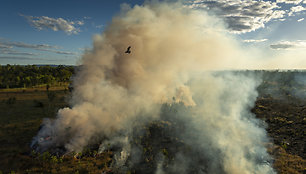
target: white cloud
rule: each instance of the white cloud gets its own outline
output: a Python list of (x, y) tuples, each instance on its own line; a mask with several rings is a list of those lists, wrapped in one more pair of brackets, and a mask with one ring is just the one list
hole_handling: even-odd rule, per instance
[(0, 60), (32, 60), (39, 61), (37, 60), (42, 61), (47, 61), (54, 62), (59, 60), (48, 59), (46, 58), (29, 57), (19, 56), (0, 56)]
[(1, 59), (8, 60), (38, 60), (35, 58), (24, 57), (22, 56), (23, 57), (15, 56), (0, 56), (0, 61)]
[[(34, 49), (40, 51), (44, 51), (51, 52), (59, 54), (72, 55), (77, 55), (77, 53), (73, 52), (71, 52), (59, 50), (57, 50), (61, 48), (57, 46), (55, 46), (44, 44), (30, 44), (21, 42), (17, 42), (1, 41), (0, 39), (0, 48), (12, 48), (14, 47), (23, 48)], [(6, 49), (7, 52), (8, 49)]]
[(41, 51), (45, 51), (54, 53), (58, 54), (71, 55), (77, 55), (77, 53), (73, 52), (63, 51), (59, 50), (47, 49), (38, 49)]
[(306, 8), (302, 6), (293, 6), (295, 7), (291, 7), (290, 10), (289, 14), (287, 15), (291, 16), (295, 13), (299, 12), (304, 11), (306, 10)]
[(27, 52), (20, 52), (16, 50), (10, 49), (2, 49), (4, 50), (0, 50), (0, 54), (15, 55), (30, 56), (35, 56), (39, 54)]
[(304, 18), (300, 18), (302, 19), (299, 19), (296, 21), (300, 22), (304, 20)]
[(283, 18), (286, 13), (285, 11), (280, 9), (280, 8), (275, 2), (267, 1), (243, 0), (197, 0), (195, 1), (190, 1), (188, 4), (191, 8), (204, 9), (214, 12), (219, 17), (223, 18), (226, 23), (229, 30), (234, 33), (244, 33), (256, 30), (260, 28), (264, 28), (266, 23), (270, 21), (275, 19), (279, 19)]
[(243, 40), (243, 42), (248, 43), (256, 43), (265, 42), (268, 40), (266, 39), (251, 39), (247, 40)]
[(12, 46), (7, 45), (0, 43), (0, 49), (5, 49), (12, 48)]
[(102, 25), (97, 25), (94, 27), (100, 29), (104, 27), (104, 25), (100, 24)]
[(71, 55), (77, 55), (77, 53), (73, 52), (63, 51), (49, 50), (50, 51), (51, 51), (58, 54)]
[[(276, 0), (276, 3), (280, 3), (293, 4), (298, 4), (302, 2), (304, 0)], [(305, 1), (304, 2), (305, 4)]]
[(85, 24), (84, 21), (77, 21), (75, 22), (79, 25), (84, 25)]
[(27, 48), (30, 48), (38, 50), (48, 49), (52, 48), (50, 49), (56, 49), (60, 48), (57, 46), (53, 46), (45, 44), (29, 44), (21, 42), (3, 42), (0, 44), (5, 45), (11, 47)]
[(274, 44), (271, 44), (270, 47), (271, 49), (278, 50), (289, 50), (302, 49), (306, 49), (306, 40), (298, 40), (296, 41), (281, 41)]
[(54, 31), (63, 31), (67, 33), (68, 34), (76, 34), (80, 32), (80, 29), (76, 27), (79, 26), (84, 25), (84, 21), (69, 21), (62, 18), (53, 18), (45, 16), (35, 17), (36, 16), (32, 16), (20, 15), (27, 19), (29, 23), (37, 29), (40, 30), (46, 29), (50, 29)]

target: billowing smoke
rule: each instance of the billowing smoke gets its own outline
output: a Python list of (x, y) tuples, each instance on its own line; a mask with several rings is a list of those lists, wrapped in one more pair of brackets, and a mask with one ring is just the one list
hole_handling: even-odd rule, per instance
[[(133, 142), (138, 135), (143, 137), (145, 133), (138, 128), (158, 122), (163, 125), (168, 125), (172, 131), (167, 131), (167, 136), (176, 137), (172, 142), (177, 142), (175, 152), (165, 149), (156, 155), (154, 172), (159, 173), (230, 173), (234, 174), (245, 173), (275, 173), (269, 164), (270, 159), (266, 151), (265, 145), (268, 141), (262, 123), (254, 118), (250, 111), (257, 96), (256, 88), (260, 82), (256, 76), (229, 73), (220, 71), (214, 73), (210, 71), (238, 68), (243, 68), (248, 62), (236, 41), (225, 32), (221, 21), (208, 16), (202, 11), (196, 11), (175, 3), (154, 3), (132, 7), (123, 4), (121, 13), (115, 17), (102, 34), (94, 37), (93, 48), (85, 53), (82, 59), (82, 64), (73, 82), (74, 90), (71, 102), (72, 107), (59, 110), (56, 120), (46, 120), (43, 127), (34, 139), (33, 144), (37, 144), (36, 150), (43, 151), (61, 147), (69, 152), (74, 151), (79, 153), (84, 147), (97, 143), (101, 144), (98, 151), (102, 152), (108, 148), (120, 149), (115, 156), (114, 168), (134, 167), (142, 163), (143, 150)], [(127, 46), (131, 46), (130, 54), (125, 53)], [(154, 147), (145, 150), (154, 152)]]

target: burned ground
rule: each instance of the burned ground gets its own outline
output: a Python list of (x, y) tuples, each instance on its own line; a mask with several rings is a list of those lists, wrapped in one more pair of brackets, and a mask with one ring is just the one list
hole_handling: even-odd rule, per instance
[(279, 100), (271, 98), (259, 98), (256, 102), (256, 106), (253, 110), (257, 117), (264, 120), (268, 124), (267, 131), (269, 135), (272, 139), (275, 144), (283, 147), (288, 153), (299, 156), (305, 159), (306, 157), (305, 147), (306, 143), (305, 141), (306, 119), (306, 109), (305, 102), (300, 101), (296, 100), (287, 101)]
[(266, 129), (268, 134), (275, 146), (270, 149), (270, 153), (275, 157), (274, 166), (279, 173), (305, 173), (306, 169), (306, 153), (305, 148), (306, 142), (305, 138), (306, 122), (306, 101), (295, 98), (289, 95), (287, 100), (277, 98), (267, 97), (262, 97), (257, 99), (255, 107), (252, 110), (256, 115), (259, 118), (263, 120), (268, 124)]

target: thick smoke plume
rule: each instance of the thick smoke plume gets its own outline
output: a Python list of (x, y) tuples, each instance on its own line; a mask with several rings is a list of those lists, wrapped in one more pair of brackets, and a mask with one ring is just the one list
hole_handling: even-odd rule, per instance
[[(255, 77), (222, 72), (214, 74), (209, 72), (213, 70), (241, 68), (248, 64), (235, 40), (226, 34), (222, 26), (222, 22), (201, 12), (184, 7), (180, 4), (156, 3), (148, 3), (142, 6), (129, 7), (123, 4), (121, 14), (115, 17), (103, 33), (94, 37), (93, 48), (85, 53), (82, 59), (82, 64), (73, 82), (74, 90), (71, 102), (72, 107), (59, 110), (56, 120), (46, 120), (43, 127), (34, 139), (38, 151), (43, 151), (57, 147), (64, 147), (65, 150), (78, 152), (90, 144), (100, 143), (100, 152), (104, 151), (107, 146), (120, 146), (122, 150), (115, 157), (115, 166), (119, 168), (125, 165), (127, 160), (132, 160), (129, 166), (137, 165), (137, 149), (133, 148), (130, 143), (136, 127), (161, 118), (161, 105), (167, 102), (170, 106), (179, 103), (192, 110), (189, 114), (177, 113), (176, 117), (185, 122), (183, 130), (173, 132), (173, 136), (179, 137), (187, 146), (193, 149), (191, 153), (177, 150), (174, 160), (166, 170), (163, 165), (164, 157), (157, 158), (156, 173), (189, 173), (195, 164), (198, 169), (192, 169), (199, 173), (229, 173), (234, 174), (245, 173), (275, 173), (269, 164), (270, 159), (266, 152), (264, 145), (267, 141), (264, 129), (261, 128), (262, 124), (249, 112), (257, 96), (256, 88), (260, 81)], [(125, 54), (127, 46), (131, 46), (131, 54)], [(43, 138), (51, 136), (52, 140), (44, 141)]]

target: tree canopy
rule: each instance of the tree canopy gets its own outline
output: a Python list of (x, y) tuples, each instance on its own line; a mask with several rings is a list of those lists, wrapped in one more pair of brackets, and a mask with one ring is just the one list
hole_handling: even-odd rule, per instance
[(61, 65), (57, 66), (51, 66), (47, 65), (45, 66), (29, 65), (25, 66), (19, 65), (9, 65), (9, 64), (4, 66), (0, 66), (0, 88), (13, 88), (30, 87), (40, 85), (48, 84), (52, 84), (64, 82), (70, 82), (71, 77), (74, 72), (74, 67), (72, 66), (65, 66)]

